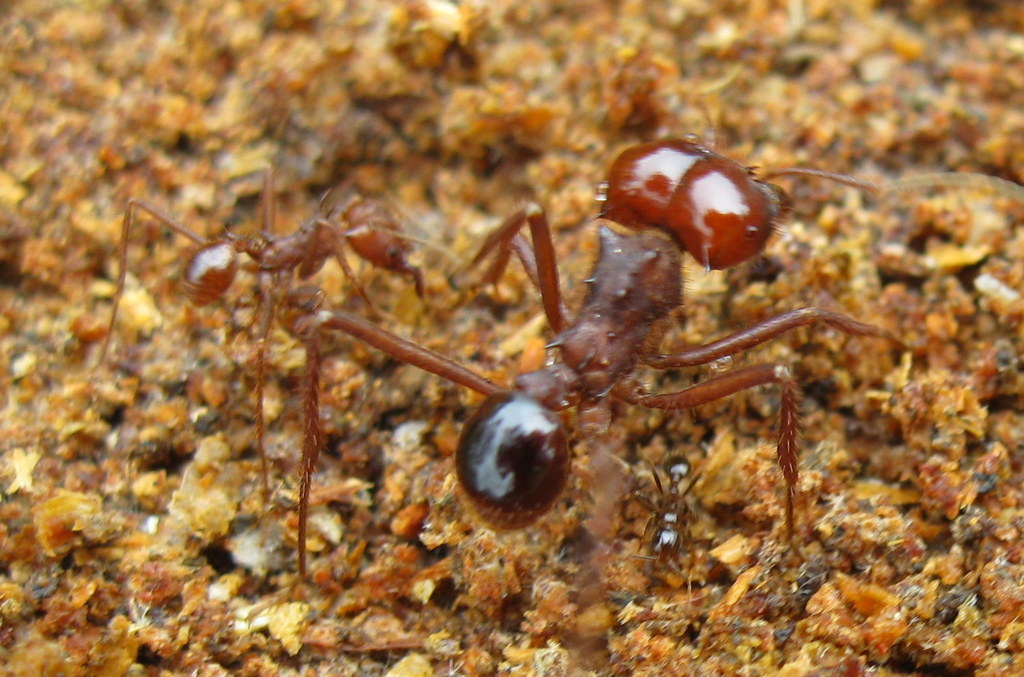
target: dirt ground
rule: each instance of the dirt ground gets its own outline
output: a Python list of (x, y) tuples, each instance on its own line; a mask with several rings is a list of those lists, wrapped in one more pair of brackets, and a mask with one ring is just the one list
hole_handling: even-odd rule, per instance
[[(679, 414), (616, 406), (609, 439), (633, 484), (613, 505), (612, 539), (596, 544), (583, 525), (601, 488), (586, 463), (595, 440), (576, 439), (570, 487), (548, 515), (522, 532), (495, 532), (477, 521), (460, 500), (451, 460), (460, 429), (482, 398), (338, 334), (325, 337), (321, 410), (327, 438), (313, 486), (309, 577), (297, 577), (296, 533), (304, 352), (278, 323), (272, 328), (266, 391), (269, 497), (262, 492), (253, 418), (255, 278), (243, 272), (223, 300), (199, 309), (189, 304), (179, 280), (188, 242), (143, 216), (130, 236), (126, 292), (107, 357), (100, 360), (118, 274), (118, 242), (128, 198), (143, 199), (201, 234), (258, 232), (264, 172), (273, 167), (277, 233), (291, 232), (338, 186), (386, 201), (400, 215), (428, 289), (422, 301), (408, 279), (351, 260), (386, 328), (452, 357), (500, 384), (542, 364), (548, 334), (537, 294), (515, 264), (496, 288), (473, 291), (459, 271), (486, 233), (529, 199), (548, 209), (569, 306), (577, 307), (595, 251), (596, 190), (617, 153), (636, 142), (693, 134), (752, 167), (808, 166), (884, 182), (932, 172), (974, 172), (1024, 182), (1024, 8), (1018, 3), (953, 1), (536, 2), (524, 0), (126, 2), (23, 0), (0, 9), (0, 670), (16, 675), (836, 675), (1001, 675), (1024, 673), (1024, 200), (964, 186), (871, 196), (827, 181), (780, 177), (796, 209), (761, 261), (710, 274), (687, 262), (686, 303), (664, 345), (698, 344), (792, 308), (817, 305), (881, 326), (906, 345), (805, 327), (735, 358), (734, 364), (788, 364), (801, 387), (801, 470), (796, 535), (788, 540), (783, 519), (784, 485), (774, 458), (779, 392), (766, 387)], [(658, 499), (650, 474), (683, 459), (700, 477), (680, 509), (689, 515), (678, 560), (664, 565), (647, 560), (650, 513), (635, 493)], [(333, 307), (370, 315), (333, 261), (313, 278)], [(674, 391), (730, 365), (641, 374), (653, 390)], [(599, 577), (592, 576), (597, 552), (608, 553)]]

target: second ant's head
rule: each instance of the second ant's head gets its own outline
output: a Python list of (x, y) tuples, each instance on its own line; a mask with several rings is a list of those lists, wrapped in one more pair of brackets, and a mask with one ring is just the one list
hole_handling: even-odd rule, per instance
[(789, 213), (789, 198), (780, 187), (757, 179), (751, 170), (694, 142), (681, 140), (665, 140), (630, 147), (618, 156), (610, 170), (602, 216), (630, 228), (639, 229), (655, 227), (667, 232), (706, 269), (722, 269), (738, 264), (760, 254), (772, 233)]

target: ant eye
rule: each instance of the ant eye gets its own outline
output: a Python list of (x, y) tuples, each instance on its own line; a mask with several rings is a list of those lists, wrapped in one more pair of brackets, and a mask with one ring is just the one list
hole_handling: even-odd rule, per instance
[(234, 245), (227, 241), (218, 241), (196, 249), (186, 261), (183, 275), (186, 294), (196, 306), (206, 305), (220, 298), (232, 283), (238, 269), (237, 254)]
[(508, 393), (490, 397), (466, 425), (462, 433), (456, 455), (456, 469), (459, 480), (477, 514), (485, 521), (496, 528), (511, 529), (525, 527), (543, 515), (557, 499), (565, 485), (569, 470), (568, 438), (559, 418), (530, 397), (519, 393)]

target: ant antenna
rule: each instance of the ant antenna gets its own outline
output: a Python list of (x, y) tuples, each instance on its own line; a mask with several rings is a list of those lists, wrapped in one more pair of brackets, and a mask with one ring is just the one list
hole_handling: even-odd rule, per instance
[(798, 176), (829, 180), (838, 183), (860, 189), (873, 194), (885, 192), (882, 186), (875, 182), (829, 171), (800, 167), (785, 167), (766, 172), (761, 176), (761, 181), (768, 181), (780, 176)]
[(1018, 201), (1024, 202), (1024, 186), (1002, 178), (983, 174), (971, 173), (942, 172), (918, 175), (897, 179), (884, 183), (879, 186), (882, 193), (897, 193), (906, 192), (929, 188), (961, 188), (974, 189), (989, 192), (995, 195)]
[(762, 180), (767, 181), (780, 176), (798, 176), (824, 179), (857, 188), (878, 196), (896, 193), (912, 192), (930, 188), (950, 188), (979, 190), (1013, 200), (1024, 202), (1024, 186), (1008, 180), (989, 175), (975, 173), (943, 172), (909, 176), (880, 183), (847, 175), (815, 169), (799, 167), (787, 167), (769, 171), (763, 174)]

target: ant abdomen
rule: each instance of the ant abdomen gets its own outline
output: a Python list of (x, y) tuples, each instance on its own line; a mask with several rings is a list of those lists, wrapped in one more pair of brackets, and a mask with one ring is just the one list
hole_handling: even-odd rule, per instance
[(456, 453), (456, 468), (459, 481), (475, 512), (489, 525), (503, 529), (517, 529), (528, 525), (546, 513), (562, 492), (569, 473), (568, 436), (558, 416), (527, 395), (516, 392), (506, 392), (489, 397), (464, 427)]
[(196, 248), (186, 260), (183, 272), (183, 286), (190, 301), (197, 306), (207, 305), (221, 298), (234, 280), (238, 269), (238, 258), (236, 249), (233, 243), (227, 240), (217, 240)]
[(788, 210), (788, 198), (779, 186), (756, 179), (750, 169), (697, 143), (675, 139), (637, 145), (622, 152), (611, 166), (602, 216), (636, 230), (655, 227), (667, 232), (702, 265), (709, 269), (723, 269), (740, 263), (762, 252), (766, 241)]

